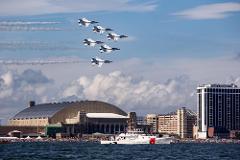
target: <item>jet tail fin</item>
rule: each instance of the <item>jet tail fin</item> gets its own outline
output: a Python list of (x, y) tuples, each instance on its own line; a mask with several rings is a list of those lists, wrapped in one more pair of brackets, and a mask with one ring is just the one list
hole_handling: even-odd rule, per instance
[(113, 61), (107, 60), (105, 60), (104, 63), (111, 63)]
[(124, 35), (120, 35), (120, 38), (127, 38), (129, 36)]
[(95, 21), (91, 21), (91, 24), (100, 23), (96, 21)]
[(105, 31), (112, 31), (114, 30), (110, 28), (106, 28)]
[(118, 48), (112, 48), (112, 50), (121, 50)]

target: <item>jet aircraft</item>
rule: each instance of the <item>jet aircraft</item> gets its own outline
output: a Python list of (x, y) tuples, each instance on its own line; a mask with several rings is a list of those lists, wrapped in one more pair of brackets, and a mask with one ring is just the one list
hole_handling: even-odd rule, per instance
[(78, 21), (79, 25), (83, 25), (83, 26), (87, 27), (91, 24), (95, 24), (100, 22), (95, 21), (91, 21), (85, 18), (80, 19)]
[(98, 67), (100, 67), (105, 63), (110, 63), (113, 61), (107, 60), (103, 60), (97, 57), (96, 58), (92, 58), (91, 60), (91, 64), (94, 65), (98, 65)]
[(115, 33), (108, 33), (107, 38), (109, 39), (107, 40), (112, 40), (116, 41), (120, 38), (121, 39), (122, 38), (126, 38), (129, 36), (123, 35), (119, 35)]
[(83, 40), (83, 44), (86, 46), (89, 46), (93, 47), (97, 44), (101, 44), (105, 43), (101, 41), (96, 41), (92, 39), (88, 38)]
[(109, 53), (113, 51), (120, 50), (119, 48), (113, 48), (105, 44), (103, 45), (101, 45), (99, 50), (101, 53), (104, 52)]
[(112, 31), (114, 31), (110, 28), (105, 28), (99, 25), (93, 27), (93, 32), (99, 33), (102, 34), (105, 32)]

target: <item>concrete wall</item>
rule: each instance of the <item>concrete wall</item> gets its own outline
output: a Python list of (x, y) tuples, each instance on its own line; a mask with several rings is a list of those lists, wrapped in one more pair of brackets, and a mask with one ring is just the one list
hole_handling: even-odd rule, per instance
[(176, 134), (177, 134), (177, 123), (178, 119), (176, 114), (171, 114), (173, 115), (159, 115), (158, 118), (158, 132), (161, 133)]
[(49, 122), (48, 118), (36, 118), (32, 119), (10, 119), (8, 124), (11, 126), (45, 126), (49, 124)]
[(35, 133), (45, 132), (45, 127), (37, 127), (23, 126), (25, 127), (21, 126), (0, 126), (0, 135), (2, 136), (6, 136), (10, 131), (17, 130), (22, 132), (22, 134)]

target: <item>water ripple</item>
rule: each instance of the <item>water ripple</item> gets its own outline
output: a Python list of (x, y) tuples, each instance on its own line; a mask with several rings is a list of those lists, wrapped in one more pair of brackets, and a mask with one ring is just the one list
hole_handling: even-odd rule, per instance
[(115, 159), (120, 160), (150, 160), (157, 159), (161, 160), (168, 159), (172, 160), (179, 159), (187, 159), (196, 160), (200, 159), (219, 160), (219, 159), (224, 160), (240, 159), (240, 144), (182, 144), (160, 145), (102, 145), (94, 143), (65, 142), (50, 142), (52, 143), (44, 142), (37, 142), (35, 143), (18, 143), (6, 144), (0, 145), (0, 160), (9, 160), (7, 159), (16, 160), (42, 160), (48, 159), (51, 160), (65, 160), (69, 159), (94, 160), (100, 160), (104, 159), (109, 160)]

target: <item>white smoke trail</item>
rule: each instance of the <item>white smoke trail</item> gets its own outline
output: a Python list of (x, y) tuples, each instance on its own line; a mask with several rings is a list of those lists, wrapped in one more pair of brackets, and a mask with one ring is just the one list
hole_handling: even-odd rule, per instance
[(81, 63), (88, 62), (87, 60), (81, 59), (54, 59), (50, 60), (0, 60), (0, 65), (47, 65), (51, 64), (49, 65), (56, 64), (66, 64)]
[(1, 42), (0, 40), (0, 51), (13, 51), (26, 50), (43, 51), (50, 51), (48, 50), (54, 51), (58, 50), (57, 51), (61, 50), (61, 51), (65, 50), (66, 51), (73, 50), (77, 50), (80, 48), (78, 47), (72, 46), (68, 43), (53, 42), (49, 42), (33, 41), (19, 41)]
[(59, 31), (63, 30), (62, 28), (54, 27), (49, 27), (49, 25), (53, 25), (60, 24), (60, 22), (54, 21), (0, 21), (0, 31)]
[(60, 31), (64, 30), (62, 28), (52, 27), (33, 27), (17, 26), (0, 26), (0, 31)]
[(0, 25), (3, 26), (11, 26), (26, 25), (43, 25), (56, 24), (60, 24), (60, 22), (52, 21), (0, 21)]

